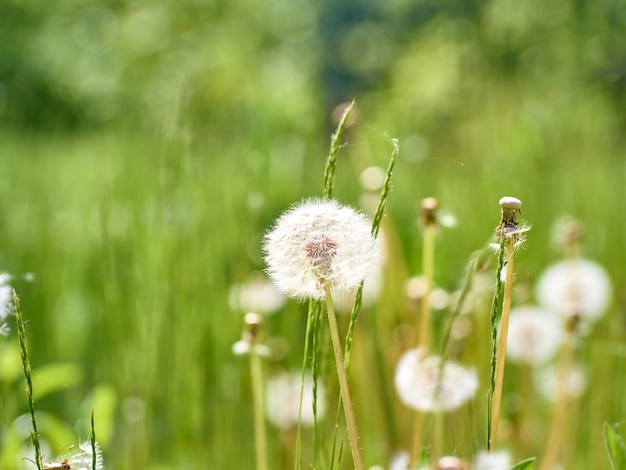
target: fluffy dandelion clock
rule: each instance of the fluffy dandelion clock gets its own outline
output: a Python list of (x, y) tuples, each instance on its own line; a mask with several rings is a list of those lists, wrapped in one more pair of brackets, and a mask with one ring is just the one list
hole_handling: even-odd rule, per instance
[(446, 362), (441, 367), (441, 357), (435, 356), (423, 357), (422, 350), (418, 348), (406, 352), (399, 361), (395, 374), (395, 386), (401, 400), (408, 406), (414, 409), (428, 412), (441, 410), (449, 411), (459, 407), (474, 396), (478, 387), (478, 381), (475, 371), (463, 367), (452, 362)]
[(603, 267), (589, 260), (578, 259), (559, 262), (547, 268), (541, 276), (536, 287), (536, 296), (540, 304), (548, 309), (564, 315), (576, 314), (587, 320), (596, 320), (605, 312), (611, 300), (612, 291), (610, 279)]
[(332, 200), (311, 199), (299, 203), (279, 217), (271, 231), (265, 236), (264, 247), (267, 272), (280, 291), (291, 297), (324, 299), (326, 285), (332, 289), (353, 290), (364, 280), (377, 255), (375, 240), (371, 234), (371, 222), (366, 216), (349, 207), (343, 206)]
[(564, 335), (561, 318), (550, 312), (531, 306), (523, 306), (512, 309), (508, 332), (507, 357), (514, 362), (523, 363), (533, 366), (542, 364), (553, 358), (558, 350)]

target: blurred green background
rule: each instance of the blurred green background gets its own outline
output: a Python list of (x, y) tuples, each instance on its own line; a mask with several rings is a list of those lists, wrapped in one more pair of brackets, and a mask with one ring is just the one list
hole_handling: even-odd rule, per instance
[[(92, 408), (109, 469), (254, 468), (254, 449), (247, 361), (231, 354), (231, 345), (241, 337), (243, 313), (228, 305), (229, 288), (263, 267), (260, 243), (264, 232), (281, 211), (304, 196), (319, 195), (335, 107), (355, 97), (357, 121), (346, 132), (337, 170), (336, 197), (346, 203), (359, 205), (359, 172), (370, 165), (386, 166), (391, 150), (388, 137), (399, 138), (400, 151), (386, 217), (397, 233), (395, 247), (406, 267), (388, 278), (390, 297), (401, 291), (402, 275), (420, 273), (420, 239), (416, 208), (421, 198), (434, 195), (459, 224), (439, 236), (436, 281), (449, 291), (456, 288), (471, 253), (485, 244), (499, 219), (498, 199), (505, 194), (521, 198), (525, 217), (533, 226), (517, 266), (519, 279), (530, 284), (557, 255), (550, 245), (551, 226), (559, 216), (572, 215), (586, 224), (585, 255), (605, 265), (614, 283), (613, 307), (586, 342), (585, 357), (592, 367), (594, 387), (586, 395), (579, 443), (580, 469), (603, 458), (601, 423), (626, 420), (625, 338), (626, 284), (626, 4), (622, 1), (409, 0), (316, 2), (303, 0), (70, 1), (8, 0), (0, 3), (0, 269), (11, 273), (26, 318), (41, 428), (50, 458), (88, 435), (87, 419)], [(0, 337), (0, 469), (27, 468), (28, 428), (22, 416), (27, 410), (14, 325), (9, 337)], [(289, 353), (270, 365), (296, 369), (301, 365), (306, 306), (291, 302), (268, 322), (266, 335), (286, 337)], [(366, 462), (386, 464), (390, 451), (375, 415), (366, 415), (357, 398), (365, 383), (355, 385)], [(281, 468), (288, 458), (270, 427), (272, 468)], [(477, 434), (465, 449), (473, 452), (483, 440), (483, 425), (476, 425)]]

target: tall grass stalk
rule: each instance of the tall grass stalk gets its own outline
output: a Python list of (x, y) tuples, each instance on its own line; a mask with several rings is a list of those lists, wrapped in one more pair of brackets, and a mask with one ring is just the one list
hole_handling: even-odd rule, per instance
[[(399, 153), (399, 144), (397, 139), (391, 137), (390, 141), (393, 147), (388, 166), (386, 171), (386, 175), (379, 199), (378, 205), (372, 223), (372, 228), (371, 232), (373, 237), (377, 238), (388, 198), (391, 188), (391, 181), (396, 160)], [(350, 321), (346, 338), (344, 354), (346, 366), (349, 364), (352, 339), (357, 319), (360, 311), (363, 287), (362, 282), (357, 291), (351, 314)]]
[[(488, 399), (488, 415), (487, 448), (490, 452), (497, 438), (498, 424), (501, 404), (509, 320), (512, 300), (512, 291), (514, 268), (514, 255), (516, 246), (523, 241), (523, 234), (527, 228), (518, 229), (517, 217), (521, 211), (521, 201), (512, 197), (504, 197), (500, 199), (501, 213), (501, 220), (496, 230), (496, 234), (500, 241), (498, 249), (498, 262), (496, 272), (496, 285), (492, 302), (491, 313), (492, 345), (491, 372), (490, 388)], [(502, 301), (502, 313), (500, 323), (499, 340), (497, 328), (499, 304), (502, 290), (502, 270), (506, 265), (506, 279), (504, 285), (504, 297)]]
[(15, 307), (16, 319), (21, 356), (27, 387), (28, 404), (31, 418), (31, 423), (32, 429), (30, 433), (32, 442), (35, 450), (35, 460), (38, 470), (43, 470), (43, 466), (41, 449), (35, 413), (33, 394), (32, 377), (32, 372), (27, 347), (27, 341), (24, 322), (20, 306), (19, 298), (13, 289), (13, 302)]
[(506, 352), (506, 348), (508, 333), (508, 329), (512, 299), (512, 290), (514, 266), (514, 238), (508, 238), (506, 246), (507, 259), (506, 264), (506, 278), (505, 282), (503, 303), (496, 357), (495, 382), (495, 387), (493, 393), (493, 397), (491, 415), (491, 439), (492, 445), (497, 439), (498, 425), (503, 387)]
[(337, 128), (331, 137), (331, 141), (329, 154), (326, 165), (324, 175), (324, 188), (323, 192), (324, 198), (331, 199), (334, 185), (334, 175), (338, 153), (341, 146), (341, 139), (349, 117), (355, 104), (355, 100), (353, 100), (344, 111)]
[[(399, 153), (399, 145), (398, 140), (394, 138), (389, 138), (393, 148), (388, 165), (385, 178), (376, 211), (373, 219), (371, 232), (373, 237), (377, 238), (380, 228), (382, 222), (382, 218), (391, 188), (391, 181), (397, 157)], [(344, 347), (344, 365), (347, 370), (348, 364), (349, 366), (352, 341), (357, 320), (361, 309), (363, 288), (363, 281), (358, 287), (352, 309)], [(340, 415), (341, 399), (338, 404), (337, 417), (335, 427), (337, 430), (338, 424), (338, 419)], [(333, 443), (333, 457), (336, 447), (337, 433), (335, 432)]]
[(353, 459), (354, 467), (358, 470), (364, 469), (359, 443), (357, 427), (349, 391), (346, 370), (344, 362), (334, 307), (330, 288), (327, 283), (325, 286), (326, 296), (326, 304), (332, 342), (340, 388), (341, 397), (343, 405)]
[(91, 425), (91, 430), (90, 441), (92, 453), (92, 470), (97, 470), (97, 460), (96, 437), (95, 430), (94, 413), (92, 408), (90, 421)]

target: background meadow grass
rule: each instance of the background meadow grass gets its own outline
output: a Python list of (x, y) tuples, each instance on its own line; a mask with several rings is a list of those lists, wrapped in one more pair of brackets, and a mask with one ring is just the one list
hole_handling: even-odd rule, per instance
[[(335, 196), (342, 202), (359, 206), (359, 171), (374, 164), (385, 167), (392, 149), (387, 136), (399, 138), (400, 150), (385, 222), (397, 236), (391, 241), (396, 254), (381, 301), (361, 316), (355, 339), (350, 378), (366, 464), (387, 464), (390, 452), (407, 446), (410, 432), (391, 386), (367, 374), (375, 353), (369, 331), (383, 317), (379, 336), (388, 367), (401, 348), (394, 319), (410, 316), (401, 285), (406, 275), (420, 274), (421, 258), (417, 206), (425, 196), (435, 196), (459, 223), (438, 236), (435, 282), (450, 291), (458, 287), (471, 254), (488, 242), (499, 219), (498, 198), (510, 194), (523, 200), (523, 218), (534, 226), (516, 263), (518, 285), (532, 283), (557, 256), (550, 244), (552, 223), (562, 215), (572, 215), (585, 223), (584, 255), (605, 265), (614, 283), (614, 302), (579, 352), (588, 369), (590, 387), (579, 403), (579, 424), (565, 446), (576, 456), (572, 469), (608, 468), (601, 435), (602, 422), (626, 422), (626, 284), (626, 156), (625, 117), (626, 11), (622, 2), (472, 2), (315, 3), (278, 1), (269, 6), (253, 0), (201, 3), (83, 2), (51, 6), (43, 2), (7, 3), (0, 7), (1, 24), (10, 39), (0, 46), (0, 268), (12, 274), (25, 318), (35, 379), (35, 398), (48, 459), (88, 435), (90, 409), (95, 411), (96, 430), (109, 469), (254, 468), (252, 409), (247, 360), (232, 355), (230, 346), (241, 337), (243, 312), (233, 311), (227, 301), (231, 285), (262, 269), (261, 236), (280, 213), (302, 197), (320, 195), (334, 106), (355, 97), (358, 121), (346, 131), (337, 167)], [(28, 412), (14, 326), (10, 335), (0, 338), (0, 469), (32, 468), (23, 458), (30, 443), (22, 415)], [(300, 368), (307, 306), (289, 301), (282, 311), (268, 319), (265, 335), (286, 338), (288, 353), (269, 367)], [(479, 397), (465, 414), (446, 421), (452, 432), (444, 448), (468, 457), (484, 446), (486, 400)], [(467, 357), (479, 360), (480, 394), (486, 391), (488, 321), (485, 309), (485, 330), (477, 332)], [(269, 428), (271, 468), (288, 468), (291, 464), (277, 431)], [(374, 397), (384, 389), (393, 396), (398, 426), (394, 434), (385, 429), (387, 417)], [(521, 384), (516, 367), (508, 365), (504, 389), (513, 394)], [(542, 411), (535, 432), (540, 442), (551, 413)]]

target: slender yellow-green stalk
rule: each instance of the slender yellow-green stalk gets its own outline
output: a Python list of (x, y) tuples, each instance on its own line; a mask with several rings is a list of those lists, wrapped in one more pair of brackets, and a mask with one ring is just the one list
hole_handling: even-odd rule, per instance
[(244, 321), (247, 329), (246, 335), (250, 344), (250, 355), (249, 353), (252, 392), (253, 398), (254, 423), (255, 439), (256, 463), (256, 470), (267, 470), (267, 448), (265, 426), (265, 421), (263, 409), (263, 374), (261, 358), (256, 347), (258, 340), (258, 332), (263, 319), (260, 315), (253, 313), (248, 313), (245, 317)]
[[(424, 291), (421, 299), (420, 312), (420, 320), (418, 346), (423, 357), (426, 357), (430, 348), (430, 335), (431, 313), (430, 294), (432, 290), (434, 271), (435, 247), (435, 238), (437, 226), (437, 213), (438, 203), (435, 198), (427, 198), (422, 201), (420, 205), (422, 212), (422, 224), (424, 228), (423, 241), (422, 276), (424, 284)], [(424, 430), (424, 412), (417, 410), (414, 413), (413, 435), (410, 455), (409, 468), (414, 468), (420, 455), (421, 442)], [(438, 439), (437, 433), (434, 439)]]
[(13, 290), (13, 300), (15, 308), (17, 328), (23, 366), (27, 387), (28, 404), (31, 418), (32, 431), (31, 429), (31, 438), (35, 451), (35, 462), (39, 470), (43, 469), (42, 455), (41, 450), (37, 425), (35, 415), (32, 381), (32, 371), (27, 348), (25, 327), (20, 307), (20, 302), (17, 294)]
[(430, 346), (430, 330), (431, 316), (430, 295), (432, 288), (434, 269), (436, 224), (436, 212), (438, 204), (436, 199), (432, 198), (426, 198), (421, 202), (423, 226), (424, 224), (422, 276), (424, 283), (424, 292), (421, 301), (421, 316), (419, 338), (419, 347), (423, 348), (425, 354), (427, 354)]
[(566, 338), (561, 348), (561, 355), (557, 371), (557, 397), (552, 418), (547, 445), (539, 470), (551, 470), (556, 462), (561, 451), (563, 432), (565, 428), (565, 423), (567, 415), (568, 401), (568, 381), (574, 364), (574, 360), (577, 318), (573, 315), (568, 325)]
[(411, 445), (410, 451), (409, 462), (409, 468), (412, 469), (416, 467), (420, 454), (421, 447), (423, 435), (426, 413), (417, 410), (414, 414), (414, 426)]
[(496, 359), (495, 386), (492, 404), (491, 419), (491, 437), (493, 443), (497, 438), (498, 425), (502, 394), (506, 353), (506, 348), (508, 333), (508, 328), (512, 299), (513, 269), (514, 271), (514, 240), (512, 237), (507, 240), (506, 277), (505, 283), (503, 305)]
[[(514, 268), (514, 254), (516, 246), (523, 241), (523, 232), (527, 231), (527, 228), (519, 228), (517, 218), (521, 212), (522, 202), (517, 198), (505, 196), (499, 200), (501, 208), (501, 219), (496, 231), (497, 236), (500, 241), (498, 249), (498, 266), (496, 272), (496, 285), (491, 311), (492, 343), (491, 376), (489, 396), (487, 443), (487, 449), (492, 450), (494, 442), (496, 443), (504, 377), (504, 373), (509, 320), (512, 298), (512, 291)], [(506, 278), (504, 284), (504, 297), (502, 303), (502, 311), (500, 325), (499, 340), (496, 333), (498, 304), (502, 286), (501, 274), (502, 269), (506, 269)]]
[(341, 397), (343, 405), (353, 459), (354, 467), (357, 470), (363, 470), (364, 466), (361, 454), (357, 429), (352, 403), (350, 396), (343, 356), (333, 302), (330, 288), (327, 283), (325, 287), (327, 312), (328, 316), (331, 336), (340, 388)]
[(97, 470), (98, 453), (96, 445), (96, 437), (95, 430), (94, 413), (92, 408), (91, 415), (91, 432), (90, 441), (92, 456), (92, 470)]

